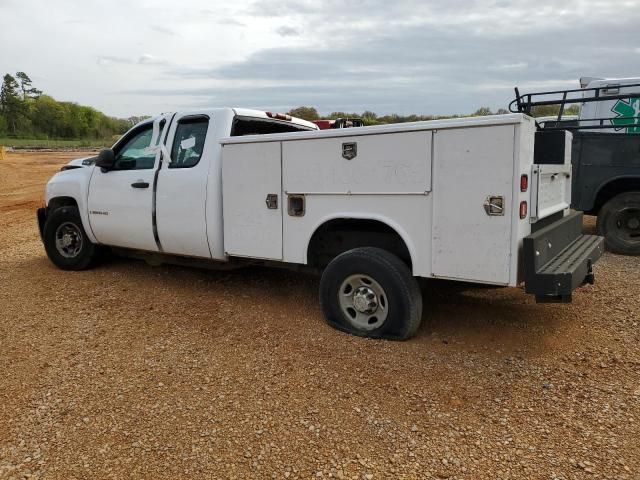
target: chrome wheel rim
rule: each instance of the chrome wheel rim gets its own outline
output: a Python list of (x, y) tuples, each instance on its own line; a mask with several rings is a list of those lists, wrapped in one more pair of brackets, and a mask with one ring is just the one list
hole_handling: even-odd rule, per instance
[(356, 274), (348, 277), (343, 281), (338, 292), (338, 299), (341, 310), (346, 320), (358, 329), (370, 331), (381, 327), (384, 323), (388, 315), (388, 299), (385, 291), (381, 285), (370, 276), (362, 274)]
[(64, 222), (56, 228), (55, 237), (55, 246), (59, 254), (66, 258), (73, 258), (77, 256), (82, 249), (83, 243), (83, 236), (79, 228), (76, 224), (69, 222)]

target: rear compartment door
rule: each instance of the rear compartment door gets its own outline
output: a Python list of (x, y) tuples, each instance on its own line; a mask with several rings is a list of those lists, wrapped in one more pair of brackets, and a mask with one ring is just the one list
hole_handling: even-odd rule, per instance
[[(433, 182), (433, 220), (432, 267), (434, 276), (467, 281), (507, 285), (510, 279), (512, 204), (514, 173), (514, 142), (515, 128), (512, 124), (475, 128), (442, 130), (434, 133)], [(485, 209), (485, 204), (494, 203), (495, 214), (489, 215)], [(502, 210), (496, 207), (501, 202)]]
[(232, 144), (223, 146), (222, 175), (224, 244), (226, 255), (275, 260), (282, 260), (281, 144), (277, 142), (251, 144)]

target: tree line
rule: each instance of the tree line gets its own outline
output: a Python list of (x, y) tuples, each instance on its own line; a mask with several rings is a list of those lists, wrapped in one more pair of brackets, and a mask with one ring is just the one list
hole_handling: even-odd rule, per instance
[[(5, 137), (36, 139), (107, 140), (124, 133), (132, 126), (147, 117), (131, 117), (127, 119), (120, 119), (108, 116), (91, 107), (71, 102), (60, 102), (33, 86), (33, 82), (25, 72), (17, 72), (15, 76), (5, 73), (0, 90), (0, 138)], [(425, 115), (402, 115), (394, 114), (379, 116), (374, 112), (367, 110), (361, 113), (333, 112), (327, 116), (321, 116), (315, 107), (302, 106), (290, 110), (288, 114), (311, 121), (323, 118), (333, 119), (340, 118), (361, 118), (366, 125), (371, 125), (410, 122), (469, 116), (479, 116), (508, 113), (506, 109), (499, 109), (494, 113), (487, 107), (480, 108), (470, 115), (451, 115), (447, 116)], [(558, 110), (557, 106), (540, 107), (534, 112), (534, 116), (554, 115)], [(578, 107), (574, 105), (565, 110), (565, 115), (577, 114)]]
[[(315, 107), (302, 106), (293, 109), (287, 112), (289, 115), (311, 121), (317, 120), (323, 118), (329, 119), (348, 118), (358, 118), (362, 119), (365, 125), (373, 125), (425, 121), (450, 118), (454, 118), (474, 116), (482, 116), (498, 114), (505, 114), (509, 113), (506, 109), (501, 108), (494, 112), (488, 107), (482, 107), (470, 114), (462, 115), (448, 115), (444, 116), (430, 115), (420, 115), (414, 114), (408, 115), (388, 114), (390, 115), (379, 116), (374, 112), (367, 110), (361, 113), (333, 112), (326, 116), (321, 116)], [(533, 112), (534, 117), (557, 115), (560, 106), (550, 105), (548, 106), (536, 107)], [(565, 108), (564, 115), (577, 115), (579, 110), (578, 105), (572, 105), (569, 107)]]
[(119, 119), (108, 116), (91, 107), (79, 105), (72, 102), (60, 102), (33, 86), (33, 82), (25, 72), (17, 72), (14, 76), (10, 74), (5, 74), (0, 89), (0, 137), (43, 139), (104, 140), (123, 133), (131, 126), (134, 119)]

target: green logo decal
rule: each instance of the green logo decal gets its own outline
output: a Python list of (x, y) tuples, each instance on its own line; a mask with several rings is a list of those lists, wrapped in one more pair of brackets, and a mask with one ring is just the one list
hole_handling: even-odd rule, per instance
[(640, 98), (636, 97), (625, 100), (618, 100), (611, 110), (618, 118), (611, 119), (612, 125), (616, 126), (616, 130), (625, 129), (626, 133), (640, 134)]

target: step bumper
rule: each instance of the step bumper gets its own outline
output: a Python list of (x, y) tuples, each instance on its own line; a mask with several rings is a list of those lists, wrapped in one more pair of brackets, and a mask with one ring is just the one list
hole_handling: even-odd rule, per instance
[(526, 237), (523, 244), (525, 279), (525, 292), (535, 295), (537, 302), (545, 303), (556, 302), (569, 303), (573, 290), (586, 283), (595, 283), (593, 267), (602, 255), (604, 251), (604, 237), (593, 235), (583, 235), (582, 230), (582, 224), (583, 216), (581, 212), (571, 212), (570, 214), (548, 226)]

